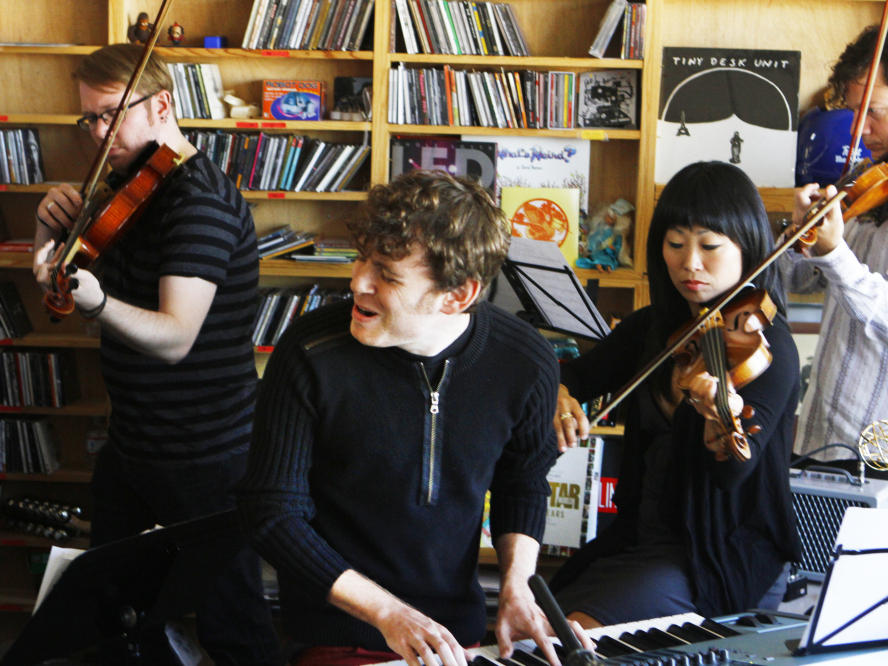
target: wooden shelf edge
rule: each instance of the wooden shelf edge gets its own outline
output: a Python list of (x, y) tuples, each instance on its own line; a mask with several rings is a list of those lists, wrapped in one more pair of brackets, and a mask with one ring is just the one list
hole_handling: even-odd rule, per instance
[(32, 613), (36, 600), (36, 594), (33, 590), (26, 588), (0, 587), (0, 612), (11, 612)]
[(635, 59), (605, 58), (601, 59), (551, 56), (514, 56), (423, 54), (389, 53), (389, 57), (392, 62), (435, 64), (447, 64), (457, 66), (476, 66), (480, 67), (511, 66), (527, 69), (589, 70), (596, 69), (642, 69), (645, 61)]
[(46, 483), (70, 483), (85, 484), (90, 482), (92, 478), (92, 472), (85, 470), (60, 469), (50, 474), (38, 474), (10, 473), (0, 472), (0, 481), (7, 481), (9, 482), (16, 481)]
[(353, 132), (357, 131), (364, 132), (370, 131), (372, 124), (368, 121), (331, 120), (305, 121), (290, 121), (259, 118), (242, 118), (202, 119), (182, 118), (177, 121), (180, 128), (227, 129), (249, 130), (253, 129), (266, 130), (272, 129), (285, 130), (322, 131)]
[[(258, 58), (287, 58), (303, 60), (373, 60), (374, 55), (372, 51), (331, 51), (309, 50), (284, 50), (225, 48), (209, 48), (186, 46), (182, 47), (156, 47), (156, 52), (171, 60), (193, 59)], [(76, 55), (87, 55), (103, 47), (103, 45), (23, 43), (19, 44), (10, 42), (0, 45), (0, 54)]]
[(497, 135), (543, 137), (555, 137), (604, 141), (613, 140), (641, 140), (641, 130), (633, 129), (605, 128), (536, 129), (471, 126), (426, 125), (411, 125), (389, 124), (388, 129), (389, 133), (393, 135), (461, 134), (470, 135)]
[(241, 193), (244, 199), (249, 200), (303, 200), (326, 201), (364, 201), (367, 197), (367, 191), (361, 191), (323, 192), (301, 191), (277, 191), (255, 190), (242, 190)]
[(260, 269), (260, 276), (265, 277), (272, 276), (291, 277), (326, 278), (351, 278), (352, 262), (339, 262), (326, 264), (319, 262), (309, 262), (301, 263), (296, 261), (286, 260), (264, 259), (259, 261)]
[(84, 537), (76, 537), (63, 541), (56, 541), (43, 537), (38, 537), (22, 533), (5, 530), (0, 530), (0, 547), (44, 548), (48, 548), (54, 545), (70, 548), (75, 548), (86, 549), (89, 545), (88, 539)]
[(48, 333), (33, 332), (19, 338), (0, 340), (0, 348), (5, 346), (22, 347), (78, 348), (91, 349), (98, 349), (100, 341), (98, 337), (82, 334)]
[(45, 407), (31, 406), (27, 407), (11, 406), (0, 406), (0, 418), (6, 415), (14, 416), (19, 415), (75, 416), (104, 416), (109, 412), (110, 408), (106, 400), (93, 399), (76, 401), (63, 407)]
[[(759, 187), (759, 192), (762, 199), (768, 212), (781, 212), (790, 213), (794, 210), (795, 192), (794, 188)], [(659, 199), (665, 184), (655, 184), (655, 201)]]

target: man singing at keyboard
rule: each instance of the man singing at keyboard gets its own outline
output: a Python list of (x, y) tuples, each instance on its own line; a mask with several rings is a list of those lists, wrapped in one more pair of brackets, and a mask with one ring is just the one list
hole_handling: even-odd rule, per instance
[(558, 383), (557, 363), (550, 345), (529, 325), (479, 299), (506, 257), (510, 237), (507, 220), (478, 184), (437, 172), (415, 171), (371, 190), (362, 215), (349, 225), (360, 253), (352, 272), (353, 302), (329, 306), (296, 321), (285, 333), (268, 362), (260, 388), (249, 467), (241, 488), (240, 509), (254, 546), (278, 571), (285, 634), (300, 647), (292, 663), (302, 666), (360, 664), (403, 659), (409, 664), (466, 665), (465, 647), (480, 644), (487, 629), (484, 596), (476, 575), (485, 492), (491, 491), (490, 523), (502, 575), (495, 635), (502, 655), (509, 656), (515, 639), (532, 637), (554, 665), (558, 661), (549, 639), (550, 628), (526, 581), (533, 572), (544, 526), (549, 488), (546, 477), (557, 451), (552, 419)]

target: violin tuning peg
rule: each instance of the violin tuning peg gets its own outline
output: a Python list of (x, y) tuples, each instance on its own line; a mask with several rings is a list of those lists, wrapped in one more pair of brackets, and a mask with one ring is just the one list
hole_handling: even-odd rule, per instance
[(754, 434), (753, 435), (758, 433), (762, 430), (761, 426), (757, 425), (754, 425), (747, 428), (747, 433), (752, 434)]
[(745, 419), (751, 419), (755, 414), (755, 409), (750, 405), (745, 405), (741, 411), (740, 416)]

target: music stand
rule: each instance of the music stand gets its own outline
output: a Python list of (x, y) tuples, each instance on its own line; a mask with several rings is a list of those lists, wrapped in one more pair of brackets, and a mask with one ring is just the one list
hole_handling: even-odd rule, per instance
[(141, 654), (142, 640), (164, 638), (165, 623), (194, 611), (223, 568), (247, 544), (238, 527), (235, 510), (229, 510), (112, 542), (87, 550), (73, 559), (0, 661), (1, 666), (38, 664), (47, 659), (66, 657), (110, 641), (125, 641), (126, 663), (156, 663), (149, 654)]
[(836, 539), (834, 556), (827, 570), (819, 598), (795, 654), (801, 655), (825, 653), (833, 651), (888, 646), (888, 524), (888, 510), (866, 507), (847, 507)]
[(554, 242), (512, 237), (510, 248), (502, 270), (526, 311), (531, 324), (537, 327), (595, 340), (602, 339), (611, 331)]

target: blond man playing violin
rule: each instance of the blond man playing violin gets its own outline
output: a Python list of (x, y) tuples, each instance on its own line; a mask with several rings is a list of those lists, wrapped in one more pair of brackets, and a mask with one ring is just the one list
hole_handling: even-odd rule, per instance
[[(713, 616), (755, 607), (777, 607), (786, 585), (785, 564), (800, 556), (787, 475), (793, 423), (799, 388), (799, 361), (785, 317), (779, 276), (772, 264), (757, 277), (753, 287), (769, 297), (777, 308), (771, 319), (727, 317), (746, 290), (722, 309), (726, 326), (711, 331), (730, 345), (739, 338), (762, 338), (772, 359), (756, 376), (734, 386), (731, 373), (719, 374), (713, 369), (726, 360), (716, 355), (688, 377), (680, 356), (669, 357), (626, 398), (619, 481), (613, 499), (619, 510), (615, 522), (566, 562), (550, 583), (567, 617), (589, 627), (690, 612)], [(647, 250), (651, 305), (627, 316), (608, 336), (580, 358), (563, 364), (555, 424), (561, 446), (571, 446), (590, 429), (579, 403), (624, 387), (690, 320), (730, 291), (771, 253), (774, 238), (756, 187), (740, 169), (724, 162), (694, 163), (678, 172), (664, 188), (652, 218)], [(735, 455), (728, 445), (741, 435), (747, 446), (746, 455)]]
[[(152, 53), (107, 154), (114, 181), (125, 182), (160, 145), (167, 144), (181, 159), (124, 234), (91, 264), (72, 273), (68, 287), (80, 316), (100, 323), (102, 370), (111, 403), (108, 443), (99, 454), (93, 477), (92, 545), (98, 545), (138, 533), (157, 524), (167, 525), (234, 508), (234, 486), (244, 472), (251, 433), (257, 381), (250, 336), (257, 301), (258, 263), (254, 225), (248, 207), (232, 182), (184, 137), (177, 124), (171, 93), (173, 84), (164, 61)], [(257, 555), (245, 547), (229, 562), (219, 563), (211, 593), (196, 603), (197, 626), (200, 642), (217, 664), (278, 664), (278, 643), (263, 596)], [(133, 45), (110, 45), (84, 58), (73, 75), (78, 82), (82, 115), (77, 124), (98, 144), (102, 143), (143, 49)], [(75, 187), (65, 184), (52, 188), (37, 207), (34, 272), (41, 287), (58, 290), (59, 256), (67, 256), (67, 234), (86, 203)], [(153, 644), (151, 663), (164, 663), (160, 639)], [(108, 663), (122, 663), (121, 655), (107, 654)]]

